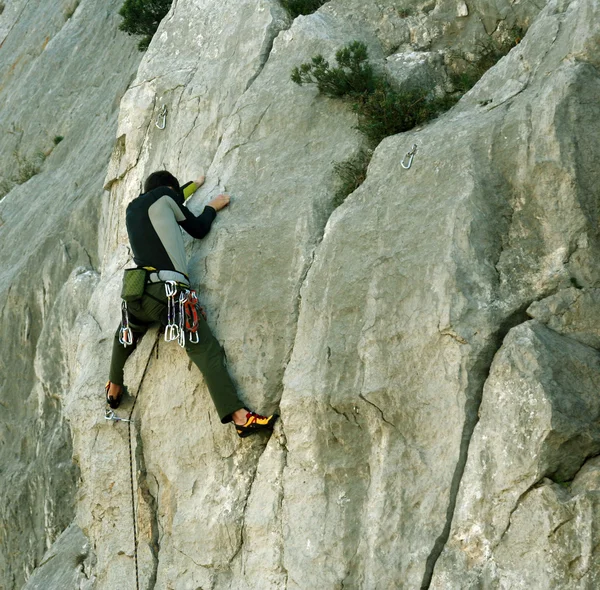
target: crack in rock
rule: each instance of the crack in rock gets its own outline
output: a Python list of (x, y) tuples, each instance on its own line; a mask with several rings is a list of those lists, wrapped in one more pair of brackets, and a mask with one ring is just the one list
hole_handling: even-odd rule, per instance
[(380, 414), (382, 421), (396, 429), (396, 425), (386, 419), (382, 409), (377, 406), (376, 404), (369, 400), (361, 393), (360, 392), (359, 397), (359, 398), (366, 402), (368, 404), (372, 406), (377, 409)]
[(158, 572), (160, 545), (160, 538), (158, 516), (158, 500), (151, 494), (148, 482), (148, 477), (143, 450), (143, 442), (141, 434), (141, 421), (138, 421), (138, 427), (136, 430), (136, 460), (138, 476), (138, 485), (142, 495), (150, 514), (150, 525), (151, 537), (148, 543), (153, 560), (152, 569), (148, 583), (147, 589), (152, 590), (155, 588)]
[(493, 359), (502, 346), (504, 338), (511, 329), (529, 320), (521, 309), (511, 315), (502, 322), (488, 346), (481, 351), (476, 359), (470, 372), (475, 382), (467, 387), (465, 406), (465, 418), (457, 462), (450, 486), (448, 506), (446, 513), (446, 521), (441, 533), (435, 542), (426, 562), (425, 570), (420, 590), (428, 590), (432, 581), (435, 566), (449, 538), (460, 487), (468, 459), (468, 452), (475, 428), (479, 420), (479, 411), (483, 398), (483, 391), (489, 376)]

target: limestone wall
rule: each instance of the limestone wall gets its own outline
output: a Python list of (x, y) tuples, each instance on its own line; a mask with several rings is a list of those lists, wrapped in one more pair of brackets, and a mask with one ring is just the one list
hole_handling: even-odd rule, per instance
[[(140, 588), (244, 589), (594, 588), (599, 574), (595, 525), (600, 437), (596, 384), (600, 382), (598, 307), (598, 204), (600, 8), (596, 0), (423, 2), (331, 0), (315, 13), (292, 21), (276, 0), (176, 0), (142, 58), (134, 42), (117, 31), (119, 2), (100, 7), (84, 0), (66, 21), (47, 3), (16, 2), (0, 16), (3, 128), (14, 129), (0, 140), (5, 178), (13, 150), (51, 149), (39, 175), (10, 191), (0, 205), (2, 362), (0, 588), (135, 588), (127, 424), (105, 421), (103, 391), (119, 308), (121, 270), (131, 264), (123, 213), (149, 171), (166, 167), (184, 181), (206, 173), (207, 183), (190, 201), (195, 212), (222, 190), (232, 194), (232, 207), (220, 213), (208, 238), (187, 242), (191, 272), (244, 402), (262, 413), (278, 411), (282, 416), (272, 436), (239, 440), (231, 426), (221, 426), (200, 375), (178, 346), (149, 333), (127, 365), (126, 380), (136, 401), (133, 431)], [(334, 167), (365, 145), (348, 105), (291, 83), (290, 69), (320, 52), (328, 59), (351, 40), (366, 42), (373, 63), (401, 79), (423, 76), (434, 63), (440, 93), (448, 90), (443, 57), (474, 53), (491, 37), (517, 26), (528, 32), (451, 110), (423, 127), (387, 138), (376, 148), (365, 182), (336, 209)], [(414, 142), (419, 150), (409, 171), (400, 163)], [(165, 130), (154, 125), (164, 105), (168, 110)], [(29, 34), (25, 48), (14, 39), (19, 27)], [(119, 413), (126, 417), (134, 399), (128, 397)]]

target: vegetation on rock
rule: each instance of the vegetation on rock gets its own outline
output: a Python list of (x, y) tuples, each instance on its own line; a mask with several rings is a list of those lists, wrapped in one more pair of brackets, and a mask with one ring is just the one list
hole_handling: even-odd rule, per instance
[(292, 69), (291, 80), (299, 85), (308, 84), (315, 84), (321, 93), (331, 97), (347, 99), (358, 116), (357, 129), (363, 133), (374, 148), (384, 137), (406, 131), (433, 118), (453, 105), (457, 99), (450, 97), (439, 98), (429, 96), (429, 91), (415, 90), (401, 92), (395, 89), (391, 82), (385, 75), (376, 73), (368, 61), (368, 50), (364, 43), (355, 41), (336, 53), (337, 65), (333, 67), (319, 54), (310, 61)]
[(297, 16), (310, 14), (314, 12), (329, 0), (282, 0), (282, 5), (288, 12), (292, 18), (296, 18)]
[(368, 166), (372, 157), (372, 150), (363, 148), (354, 156), (345, 161), (334, 164), (334, 171), (337, 176), (339, 184), (334, 196), (333, 205), (336, 208), (343, 203), (347, 196), (356, 190), (365, 180)]
[(469, 56), (461, 52), (451, 52), (448, 56), (450, 61), (454, 62), (454, 71), (449, 75), (456, 92), (464, 94), (472, 88), (482, 76), (514, 47), (518, 44), (526, 32), (521, 27), (513, 27), (505, 33), (503, 37), (499, 39), (491, 37), (487, 40), (478, 44), (476, 56)]
[(142, 51), (146, 50), (161, 21), (167, 14), (172, 4), (172, 0), (126, 0), (119, 11), (119, 15), (124, 19), (118, 28), (123, 31), (131, 35), (140, 35), (143, 37), (138, 44), (138, 49)]
[[(358, 116), (357, 129), (366, 137), (369, 147), (373, 148), (385, 137), (409, 130), (435, 117), (452, 106), (459, 99), (451, 96), (440, 98), (430, 95), (429, 91), (420, 90), (398, 91), (385, 75), (376, 72), (368, 61), (368, 51), (365, 43), (354, 41), (336, 53), (336, 65), (332, 66), (320, 55), (314, 56), (311, 61), (294, 68), (291, 77), (292, 81), (299, 85), (315, 84), (321, 93), (331, 97), (347, 100)], [(347, 195), (358, 187), (364, 179), (372, 151), (368, 149), (355, 158), (335, 165), (335, 170), (341, 181), (341, 187), (336, 194), (336, 201), (339, 205)], [(344, 196), (344, 190), (350, 190)], [(355, 179), (349, 183), (349, 178)]]
[(20, 150), (16, 149), (13, 153), (14, 163), (10, 176), (0, 181), (0, 198), (6, 195), (16, 185), (24, 184), (31, 178), (39, 173), (44, 162), (47, 156), (44, 152), (40, 150), (36, 151), (32, 157), (27, 157), (21, 154)]
[[(433, 95), (429, 90), (415, 89), (399, 91), (386, 75), (376, 72), (368, 61), (368, 51), (365, 43), (354, 41), (336, 53), (336, 65), (332, 66), (320, 54), (292, 70), (291, 80), (298, 85), (314, 84), (323, 95), (348, 101), (358, 117), (356, 128), (366, 137), (369, 147), (373, 148), (385, 137), (406, 131), (423, 124), (449, 109), (480, 79), (482, 75), (515, 46), (524, 34), (523, 29), (510, 29), (501, 41), (492, 38), (481, 46), (476, 58), (468, 59), (464, 54), (454, 54), (455, 61), (461, 61), (465, 63), (449, 75), (454, 87), (454, 93), (439, 97)], [(363, 182), (373, 149), (367, 149), (345, 162), (335, 164), (334, 169), (340, 179), (340, 186), (334, 198), (336, 207)]]

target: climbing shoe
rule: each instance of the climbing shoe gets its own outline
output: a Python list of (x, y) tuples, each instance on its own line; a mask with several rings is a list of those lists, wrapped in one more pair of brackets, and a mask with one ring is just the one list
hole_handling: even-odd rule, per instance
[(266, 417), (249, 411), (246, 415), (246, 423), (242, 425), (237, 424), (235, 425), (238, 436), (244, 438), (255, 433), (262, 431), (269, 430), (269, 431), (273, 429), (275, 423), (279, 416), (276, 414)]
[(105, 387), (106, 397), (106, 401), (109, 406), (113, 409), (117, 409), (120, 405), (123, 393), (123, 387), (119, 395), (115, 398), (109, 397), (109, 392), (111, 383), (112, 382), (108, 381)]

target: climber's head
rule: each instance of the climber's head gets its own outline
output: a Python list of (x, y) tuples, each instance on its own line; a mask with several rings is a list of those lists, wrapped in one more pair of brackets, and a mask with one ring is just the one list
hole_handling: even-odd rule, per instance
[(179, 193), (180, 185), (177, 179), (169, 172), (165, 170), (160, 171), (156, 171), (149, 175), (144, 184), (144, 192), (146, 193), (163, 186), (170, 187)]

